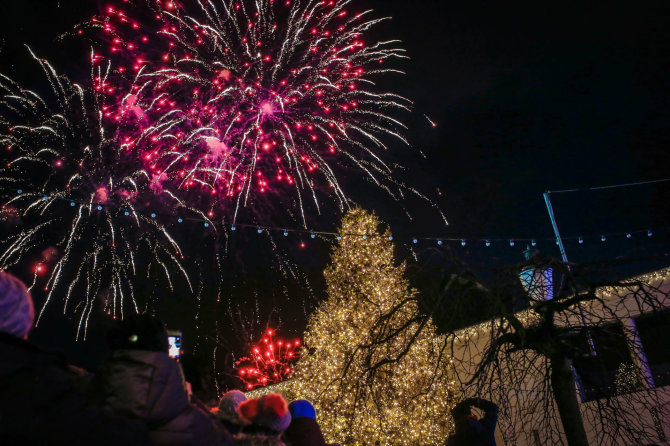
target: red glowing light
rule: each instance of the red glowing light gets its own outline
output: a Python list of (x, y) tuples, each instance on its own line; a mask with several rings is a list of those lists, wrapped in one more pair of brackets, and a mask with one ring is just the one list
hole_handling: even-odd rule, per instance
[(286, 341), (273, 339), (276, 331), (269, 329), (259, 343), (254, 346), (249, 357), (243, 357), (236, 361), (236, 365), (239, 371), (238, 376), (245, 384), (246, 389), (251, 389), (257, 387), (280, 382), (287, 378), (292, 370), (290, 365), (296, 361), (299, 357), (299, 351), (295, 351), (295, 346), (299, 345), (299, 341)]

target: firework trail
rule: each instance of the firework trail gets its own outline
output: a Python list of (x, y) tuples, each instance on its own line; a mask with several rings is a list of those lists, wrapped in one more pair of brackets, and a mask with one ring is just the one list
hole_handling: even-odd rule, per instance
[(373, 184), (386, 190), (396, 199), (408, 192), (425, 199), (420, 193), (400, 181), (383, 158), (390, 141), (397, 140), (406, 145), (403, 124), (395, 115), (411, 106), (409, 100), (380, 88), (375, 81), (386, 74), (400, 71), (387, 66), (387, 62), (407, 57), (397, 41), (365, 42), (366, 33), (385, 18), (371, 18), (371, 10), (352, 14), (348, 0), (331, 1), (255, 0), (194, 0), (186, 7), (173, 0), (149, 0), (133, 6), (129, 1), (121, 7), (110, 7), (76, 31), (84, 36), (92, 32), (95, 40), (107, 42), (92, 59), (97, 64), (111, 63), (112, 75), (98, 81), (97, 88), (104, 97), (106, 121), (122, 126), (124, 148), (137, 152), (152, 178), (152, 187), (166, 189), (189, 200), (194, 196), (209, 209), (223, 208), (234, 221), (242, 207), (269, 201), (294, 214), (306, 227), (305, 206), (311, 205), (320, 213), (320, 200), (330, 197), (342, 210), (349, 202), (336, 174), (354, 169)]
[(42, 258), (33, 266), (34, 278), (31, 288), (43, 283), (46, 298), (40, 317), (51, 300), (64, 299), (64, 312), (69, 310), (79, 315), (78, 337), (86, 334), (88, 319), (95, 305), (101, 305), (110, 315), (123, 317), (124, 311), (139, 309), (133, 285), (136, 277), (162, 287), (171, 286), (173, 271), (189, 280), (181, 263), (181, 249), (161, 221), (162, 217), (147, 211), (148, 205), (169, 201), (172, 209), (184, 208), (183, 204), (166, 192), (156, 192), (150, 188), (151, 179), (140, 162), (134, 161), (118, 140), (119, 132), (105, 132), (100, 113), (99, 95), (57, 74), (49, 63), (31, 53), (44, 70), (51, 88), (44, 96), (22, 88), (6, 76), (0, 74), (0, 141), (4, 161), (0, 175), (0, 190), (3, 200), (0, 224), (8, 228), (0, 245), (0, 269), (22, 266), (42, 250)]

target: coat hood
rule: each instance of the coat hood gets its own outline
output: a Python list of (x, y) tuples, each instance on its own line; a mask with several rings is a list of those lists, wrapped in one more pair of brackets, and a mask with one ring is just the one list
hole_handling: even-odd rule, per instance
[(179, 364), (166, 353), (138, 350), (117, 350), (104, 361), (94, 382), (93, 389), (103, 405), (115, 412), (127, 416), (146, 420), (149, 425), (159, 425), (172, 419), (188, 408), (189, 400), (183, 375)]

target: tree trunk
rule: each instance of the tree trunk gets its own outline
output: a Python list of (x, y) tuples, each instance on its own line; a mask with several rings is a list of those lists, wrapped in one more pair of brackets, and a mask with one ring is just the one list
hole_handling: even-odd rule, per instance
[(580, 411), (573, 372), (566, 358), (560, 355), (550, 358), (552, 374), (551, 379), (551, 383), (554, 396), (568, 444), (568, 446), (588, 446), (588, 442), (583, 422)]

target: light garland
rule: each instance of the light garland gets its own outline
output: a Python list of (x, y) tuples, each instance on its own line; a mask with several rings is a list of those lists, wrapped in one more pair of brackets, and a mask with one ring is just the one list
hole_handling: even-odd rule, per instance
[[(27, 193), (34, 196), (42, 196), (44, 200), (58, 200), (67, 202), (73, 207), (78, 205), (87, 206), (91, 211), (116, 210), (125, 217), (140, 215), (153, 219), (174, 219), (178, 226), (188, 222), (201, 224), (204, 228), (214, 230), (218, 227), (223, 227), (233, 231), (241, 228), (254, 229), (260, 234), (267, 232), (275, 232), (287, 237), (292, 234), (301, 236), (300, 246), (304, 248), (305, 244), (302, 238), (333, 237), (339, 241), (345, 234), (364, 238), (381, 237), (393, 240), (393, 236), (375, 233), (366, 233), (360, 232), (348, 233), (325, 231), (320, 231), (308, 228), (289, 228), (257, 225), (237, 222), (233, 223), (217, 222), (215, 214), (212, 210), (206, 214), (201, 214), (202, 218), (177, 216), (148, 210), (142, 210), (134, 209), (132, 213), (127, 210), (101, 203), (89, 202), (63, 197), (53, 197), (37, 192), (27, 192), (22, 189), (18, 189), (14, 191), (18, 195)], [(540, 242), (559, 243), (554, 237), (433, 237), (426, 237), (406, 236), (401, 238), (406, 242), (416, 245), (420, 243), (430, 243), (442, 247), (448, 243), (463, 247), (472, 246), (480, 246), (487, 247), (503, 245), (510, 247), (515, 247), (519, 244), (526, 244), (534, 248)], [(603, 244), (610, 238), (620, 238), (624, 237), (629, 240), (654, 237), (654, 231), (650, 229), (638, 229), (620, 232), (613, 232), (588, 236), (569, 236), (561, 237), (563, 241), (573, 241), (583, 245), (586, 241), (598, 241)], [(0, 211), (0, 218), (4, 209), (3, 207)], [(668, 229), (667, 226), (656, 230)]]
[[(622, 280), (621, 286), (609, 286), (597, 288), (595, 292), (601, 298), (605, 298), (615, 296), (622, 297), (621, 291), (628, 293), (627, 287), (632, 284), (641, 283), (658, 287), (670, 280), (670, 267), (647, 273)], [(456, 339), (463, 338), (467, 338), (479, 335), (485, 332), (491, 332), (500, 328), (501, 319), (492, 319), (457, 330), (453, 333)], [(541, 316), (532, 308), (517, 312), (514, 316), (526, 327), (541, 320)], [(568, 312), (578, 312), (577, 308), (575, 306), (568, 308)]]

